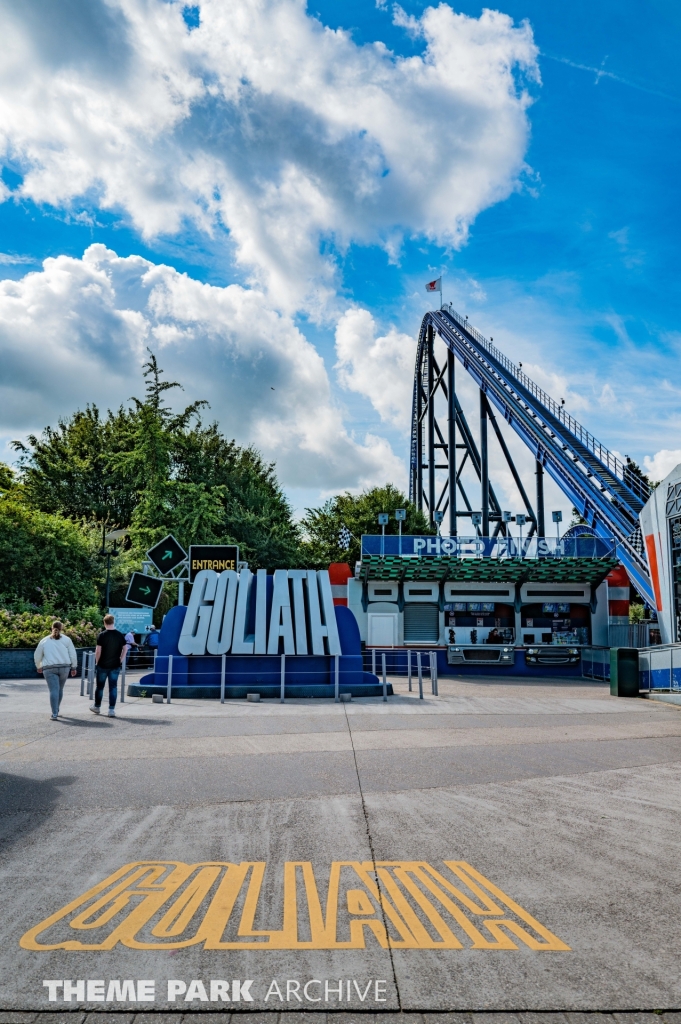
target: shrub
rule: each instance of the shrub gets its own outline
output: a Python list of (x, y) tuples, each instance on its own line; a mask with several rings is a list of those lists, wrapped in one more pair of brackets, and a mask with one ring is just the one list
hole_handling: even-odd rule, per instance
[[(50, 632), (55, 616), (37, 612), (12, 612), (0, 608), (0, 649), (27, 648), (35, 648), (40, 640)], [(76, 647), (85, 647), (94, 646), (100, 627), (84, 619), (75, 622), (62, 618), (65, 634), (70, 637)]]
[(20, 500), (5, 496), (0, 499), (0, 596), (6, 602), (24, 601), (63, 613), (68, 609), (94, 604), (96, 599), (94, 580), (96, 569), (86, 534), (81, 527), (60, 515), (44, 513), (31, 508)]

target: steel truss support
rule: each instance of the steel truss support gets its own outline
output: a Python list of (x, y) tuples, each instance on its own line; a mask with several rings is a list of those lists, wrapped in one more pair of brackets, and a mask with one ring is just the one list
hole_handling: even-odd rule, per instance
[(449, 502), (450, 535), (456, 536), (458, 532), (457, 525), (457, 493), (456, 444), (456, 407), (454, 402), (455, 388), (455, 366), (456, 358), (452, 349), (447, 349), (447, 390), (448, 400), (447, 405), (448, 427), (448, 478), (447, 482)]
[[(537, 532), (538, 521), (484, 390), (480, 388), (480, 451), (471, 431), (456, 393), (456, 356), (450, 347), (447, 351), (447, 360), (441, 369), (435, 357), (433, 324), (429, 323), (421, 338), (415, 375), (414, 390), (410, 498), (421, 511), (425, 511), (434, 525), (434, 511), (449, 511), (450, 535), (457, 535), (459, 518), (470, 518), (475, 510), (460, 478), (468, 460), (480, 482), (482, 522), (475, 532), (482, 536), (490, 536), (490, 525), (494, 524), (493, 535), (506, 534), (508, 529), (503, 521), (501, 507), (489, 477), (488, 422), (492, 428), (517, 487), (530, 524), (528, 538)], [(447, 420), (446, 439), (441, 429), (435, 412), (435, 399), (439, 390), (446, 400)], [(436, 478), (436, 470), (447, 470), (447, 477), (438, 496)], [(462, 497), (464, 509), (459, 508), (457, 494)], [(462, 452), (462, 457), (457, 460), (457, 451)]]
[[(425, 361), (427, 326), (431, 326), (485, 395), (487, 402), (486, 422), (495, 425), (488, 412), (493, 406), (528, 448), (536, 462), (537, 514), (531, 513), (526, 501), (532, 531), (544, 532), (543, 473), (550, 476), (599, 537), (613, 541), (632, 582), (646, 602), (654, 607), (655, 597), (642, 544), (639, 517), (651, 489), (552, 398), (543, 391), (459, 313), (447, 306), (424, 315), (418, 341), (412, 410), (410, 498), (422, 507), (424, 503), (422, 480), (423, 465), (447, 469), (446, 496), (463, 494), (465, 509), (452, 509), (453, 524), (462, 516), (470, 516), (471, 508), (460, 487), (461, 468), (469, 460), (478, 473), (474, 449), (469, 447), (463, 426), (465, 419), (456, 412), (456, 423), (451, 423), (453, 409), (449, 406), (447, 443), (441, 437), (435, 416), (433, 428), (441, 443), (428, 448), (422, 433), (423, 403), (431, 401), (438, 385), (454, 394), (454, 372), (448, 360), (445, 369), (447, 382), (433, 376), (433, 391), (426, 396), (422, 378)], [(435, 463), (433, 447), (454, 454), (463, 450), (463, 456), (455, 465)], [(495, 522), (495, 500), (491, 484), (489, 491), (489, 522)], [(503, 528), (497, 522), (494, 533)]]
[(545, 536), (545, 515), (544, 496), (543, 465), (538, 457), (536, 460), (536, 495), (537, 517), (537, 531), (539, 536)]

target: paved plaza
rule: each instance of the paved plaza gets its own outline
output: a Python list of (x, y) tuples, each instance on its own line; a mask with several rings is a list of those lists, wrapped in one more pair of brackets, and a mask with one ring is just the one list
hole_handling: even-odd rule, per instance
[(479, 1018), (480, 1022), (545, 1019), (583, 1021), (580, 1011), (613, 1012), (642, 1023), (681, 1006), (678, 862), (681, 795), (681, 707), (645, 700), (616, 699), (600, 683), (441, 678), (438, 697), (408, 693), (405, 679), (392, 679), (396, 696), (337, 704), (323, 700), (207, 702), (127, 700), (114, 719), (92, 716), (78, 680), (69, 680), (59, 722), (50, 721), (46, 685), (40, 680), (0, 681), (2, 875), (0, 1022), (81, 1021), (172, 1021), (245, 1019), (255, 1024), (280, 1014), (315, 1013), (309, 1024), (323, 1024), (323, 1014), (401, 1014), (405, 1021)]

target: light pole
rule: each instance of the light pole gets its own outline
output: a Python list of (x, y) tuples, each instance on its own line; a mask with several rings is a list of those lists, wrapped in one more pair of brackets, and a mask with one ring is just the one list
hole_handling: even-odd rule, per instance
[(440, 531), (441, 527), (444, 517), (444, 512), (441, 510), (435, 510), (433, 514), (433, 518), (435, 523), (437, 527), (437, 535), (440, 536)]
[(516, 522), (519, 527), (520, 541), (520, 547), (521, 557), (524, 557), (522, 531), (523, 527), (526, 523), (526, 514), (516, 514), (515, 519)]
[(395, 511), (395, 518), (398, 523), (399, 535), (399, 556), (402, 557), (402, 524), (406, 519), (406, 509), (399, 509)]
[(560, 529), (559, 525), (562, 520), (562, 510), (554, 510), (552, 513), (552, 520), (556, 523), (557, 537), (557, 543), (560, 544)]
[(479, 528), (482, 522), (482, 513), (478, 512), (472, 512), (471, 515), (472, 526), (476, 527), (476, 536), (477, 534), (477, 528)]
[[(106, 558), (105, 607), (107, 614), (109, 609), (110, 595), (110, 572), (111, 558), (118, 557), (120, 553), (118, 549), (117, 542), (128, 534), (128, 529), (118, 529), (105, 533), (106, 526), (103, 526), (103, 534), (102, 547), (99, 553), (99, 557)], [(108, 549), (105, 544), (109, 541), (113, 541), (113, 547)]]
[(381, 539), (381, 558), (385, 557), (384, 543), (385, 539), (385, 528), (389, 521), (389, 513), (378, 513), (378, 522), (381, 527), (382, 532)]

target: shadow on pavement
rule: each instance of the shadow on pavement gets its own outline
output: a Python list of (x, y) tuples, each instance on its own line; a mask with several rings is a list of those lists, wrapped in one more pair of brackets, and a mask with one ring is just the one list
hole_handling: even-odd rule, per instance
[(93, 715), (90, 719), (82, 719), (61, 714), (59, 721), (61, 724), (73, 727), (78, 727), (102, 729), (108, 729), (114, 727), (114, 722), (108, 719), (106, 715), (101, 717)]
[(158, 719), (136, 718), (125, 715), (118, 715), (113, 720), (109, 718), (105, 711), (99, 716), (92, 715), (90, 718), (84, 719), (61, 714), (60, 723), (65, 725), (78, 727), (93, 728), (113, 728), (117, 727), (117, 723), (123, 723), (124, 725), (163, 726), (168, 726), (172, 724), (172, 720), (168, 719)]
[(42, 780), (0, 771), (0, 806), (2, 810), (0, 817), (0, 848), (3, 852), (30, 832), (42, 826), (47, 818), (52, 815), (61, 796), (61, 790), (77, 781), (76, 776), (60, 776)]

